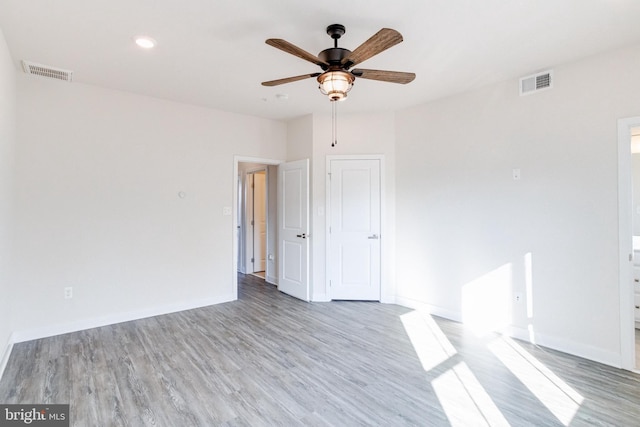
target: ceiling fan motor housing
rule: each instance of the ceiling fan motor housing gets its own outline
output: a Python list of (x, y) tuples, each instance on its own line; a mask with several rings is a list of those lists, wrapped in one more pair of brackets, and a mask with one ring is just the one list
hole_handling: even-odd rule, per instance
[(338, 67), (338, 69), (342, 69), (341, 61), (350, 55), (351, 51), (347, 49), (335, 47), (333, 48), (325, 49), (318, 54), (318, 58), (327, 63), (330, 64), (331, 68)]

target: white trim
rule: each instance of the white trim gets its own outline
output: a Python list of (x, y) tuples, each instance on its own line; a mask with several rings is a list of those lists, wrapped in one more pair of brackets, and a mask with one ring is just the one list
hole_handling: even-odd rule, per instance
[(630, 143), (631, 128), (640, 126), (640, 117), (631, 117), (618, 120), (618, 206), (619, 250), (619, 289), (620, 341), (620, 357), (619, 366), (624, 369), (631, 370), (635, 369), (635, 344), (634, 317), (632, 269), (632, 263), (630, 258), (633, 254), (632, 239), (633, 230), (632, 223), (632, 169)]
[(330, 302), (331, 300), (327, 294), (325, 293), (321, 293), (323, 294), (313, 294), (313, 298), (312, 301), (315, 302)]
[(327, 155), (325, 162), (325, 171), (326, 175), (325, 180), (325, 288), (328, 292), (323, 296), (318, 295), (319, 299), (313, 301), (331, 301), (331, 294), (330, 279), (331, 275), (330, 254), (330, 248), (331, 202), (330, 204), (331, 195), (330, 168), (332, 160), (378, 160), (380, 165), (380, 225), (382, 238), (380, 242), (380, 302), (389, 303), (396, 298), (389, 298), (391, 288), (391, 284), (387, 282), (387, 264), (383, 260), (392, 258), (386, 253), (389, 248), (386, 237), (389, 233), (386, 215), (386, 179), (385, 154), (357, 154), (353, 155)]
[(381, 295), (381, 299), (380, 302), (384, 304), (397, 304), (397, 297), (394, 295)]
[(234, 155), (233, 163), (233, 176), (232, 207), (231, 205), (232, 211), (232, 255), (231, 274), (232, 280), (231, 287), (231, 291), (234, 296), (233, 300), (237, 300), (238, 296), (238, 285), (237, 281), (238, 261), (238, 223), (237, 219), (238, 213), (238, 163), (254, 163), (266, 165), (278, 165), (284, 162), (280, 160)]
[(228, 294), (226, 295), (167, 305), (143, 310), (112, 314), (100, 317), (69, 322), (51, 325), (45, 327), (14, 332), (12, 336), (12, 343), (18, 343), (38, 339), (105, 326), (167, 314), (233, 301), (233, 295)]
[(621, 357), (617, 352), (607, 351), (599, 348), (570, 341), (563, 338), (535, 333), (535, 342), (532, 342), (529, 331), (521, 327), (509, 326), (503, 331), (504, 335), (537, 345), (597, 362), (618, 368), (621, 368)]
[(404, 297), (395, 296), (396, 304), (405, 307), (426, 312), (426, 313), (447, 319), (462, 323), (462, 316), (460, 312), (454, 311), (440, 307), (428, 304), (421, 301), (416, 300)]
[(265, 281), (270, 284), (275, 285), (277, 286), (278, 282), (277, 277), (273, 276), (265, 276)]

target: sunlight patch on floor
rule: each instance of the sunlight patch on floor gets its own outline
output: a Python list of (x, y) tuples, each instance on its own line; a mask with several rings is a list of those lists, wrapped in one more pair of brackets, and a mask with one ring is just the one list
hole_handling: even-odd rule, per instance
[(452, 427), (481, 426), (509, 426), (509, 424), (486, 391), (469, 368), (465, 362), (461, 362), (431, 382), (440, 403)]
[(431, 370), (457, 353), (455, 349), (446, 336), (434, 320), (429, 314), (418, 311), (414, 311), (400, 316), (402, 323), (407, 334), (425, 371)]
[(529, 390), (563, 425), (568, 427), (584, 400), (582, 396), (514, 341), (506, 337), (501, 337), (488, 344), (488, 348)]
[[(489, 395), (477, 379), (465, 362), (460, 362), (433, 380), (432, 385), (442, 407), (451, 425), (464, 427), (472, 425), (508, 426), (508, 423)], [(430, 371), (457, 354), (456, 350), (435, 321), (427, 312), (414, 311), (401, 316), (401, 320), (408, 336), (426, 372)]]

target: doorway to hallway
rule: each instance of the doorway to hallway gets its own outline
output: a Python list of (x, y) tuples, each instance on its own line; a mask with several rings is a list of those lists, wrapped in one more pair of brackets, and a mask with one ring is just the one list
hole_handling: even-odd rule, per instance
[(636, 197), (634, 193), (640, 189), (640, 174), (634, 190), (634, 174), (638, 174), (640, 167), (640, 147), (638, 147), (638, 165), (634, 168), (634, 161), (632, 151), (632, 135), (636, 134), (640, 135), (640, 117), (633, 117), (618, 120), (618, 186), (619, 264), (620, 316), (620, 332), (621, 368), (639, 371), (640, 365), (637, 355), (640, 346), (638, 340), (639, 335), (635, 329), (640, 326), (640, 308), (635, 308), (640, 302), (640, 194)]
[(273, 164), (254, 162), (245, 162), (237, 161), (236, 179), (237, 187), (235, 191), (235, 229), (236, 233), (234, 253), (234, 273), (253, 274), (261, 276), (269, 283), (276, 284), (277, 280), (277, 268), (275, 264), (277, 249), (277, 227), (276, 192), (277, 166)]
[(267, 226), (267, 168), (260, 170), (247, 172), (245, 179), (245, 228), (246, 226), (245, 241), (246, 254), (245, 269), (247, 274), (260, 274), (264, 277), (266, 270)]

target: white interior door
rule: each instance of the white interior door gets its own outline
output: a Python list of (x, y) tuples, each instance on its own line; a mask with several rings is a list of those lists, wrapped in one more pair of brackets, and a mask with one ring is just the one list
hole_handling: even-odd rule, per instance
[(329, 259), (330, 291), (331, 299), (360, 300), (380, 300), (381, 208), (380, 159), (346, 160), (336, 159), (330, 161), (330, 244)]
[(265, 261), (266, 251), (266, 172), (260, 171), (253, 174), (254, 177), (253, 182), (254, 187), (253, 196), (253, 246), (254, 272), (261, 272), (265, 271), (266, 259)]
[(278, 289), (283, 292), (302, 300), (309, 301), (309, 241), (308, 237), (309, 221), (309, 159), (305, 159), (297, 161), (281, 164), (278, 171), (278, 203), (279, 243), (278, 247), (279, 257), (279, 272)]

